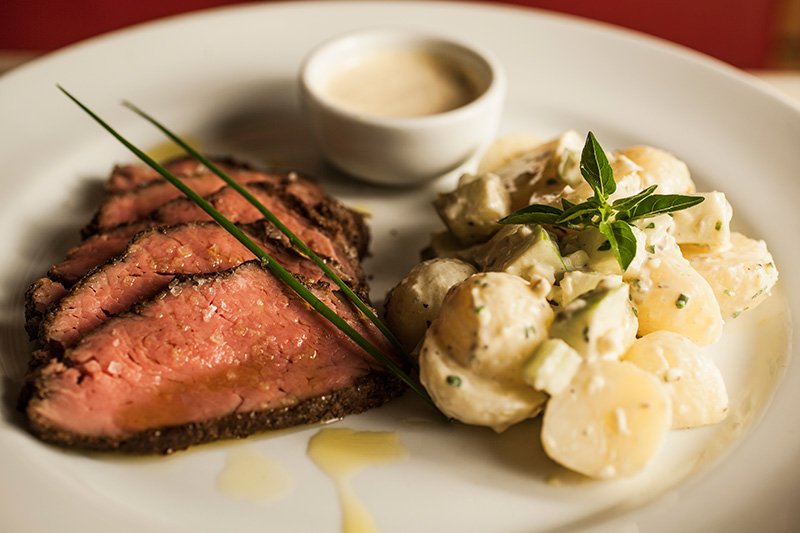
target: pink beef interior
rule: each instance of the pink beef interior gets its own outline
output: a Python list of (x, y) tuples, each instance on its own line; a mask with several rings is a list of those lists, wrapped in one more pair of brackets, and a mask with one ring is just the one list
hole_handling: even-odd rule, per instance
[[(222, 271), (254, 258), (253, 254), (224, 229), (215, 223), (198, 222), (147, 231), (132, 241), (124, 255), (90, 274), (73, 287), (54, 310), (46, 316), (42, 330), (43, 341), (69, 348), (84, 334), (114, 315), (126, 310), (136, 303), (151, 298), (163, 290), (176, 274), (196, 274)], [(281, 246), (270, 245), (253, 237), (268, 253), (289, 271), (315, 281), (322, 279), (323, 274), (317, 267)]]
[[(98, 211), (96, 219), (97, 229), (102, 230), (144, 218), (160, 206), (184, 194), (171, 184), (163, 180), (150, 183), (138, 189), (107, 195)], [(207, 195), (225, 186), (225, 182), (220, 178), (212, 174), (184, 177), (182, 181), (201, 196)], [(240, 172), (230, 176), (242, 183), (264, 180), (264, 173)]]
[[(36, 383), (46, 393), (29, 401), (28, 414), (34, 423), (84, 435), (123, 437), (139, 431), (210, 419), (235, 413), (273, 409), (352, 385), (356, 379), (376, 369), (378, 364), (257, 262), (248, 262), (229, 273), (173, 284), (168, 290), (133, 313), (111, 319), (81, 339), (77, 345), (65, 353), (64, 363), (53, 361), (41, 369)], [(323, 287), (315, 287), (314, 293), (388, 354), (386, 343), (371, 324), (365, 324), (349, 306)]]

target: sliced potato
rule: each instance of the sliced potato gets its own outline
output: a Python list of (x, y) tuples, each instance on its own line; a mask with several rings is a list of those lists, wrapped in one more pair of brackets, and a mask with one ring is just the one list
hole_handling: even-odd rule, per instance
[(638, 335), (643, 336), (661, 329), (681, 333), (700, 346), (716, 343), (722, 335), (723, 322), (720, 309), (711, 286), (680, 254), (670, 253), (649, 253), (641, 269), (624, 277), (625, 281), (630, 284), (633, 304), (637, 311), (639, 326)]
[(667, 331), (656, 331), (637, 340), (622, 358), (632, 363), (656, 376), (666, 387), (670, 395), (672, 406), (672, 429), (689, 428), (717, 423), (725, 418), (728, 407), (728, 398), (723, 377), (711, 358), (702, 353), (699, 347), (680, 334)]
[(710, 285), (715, 295), (724, 319), (735, 318), (744, 312), (757, 306), (766, 299), (778, 279), (778, 271), (764, 241), (752, 239), (734, 231), (731, 235), (731, 247), (723, 250), (711, 250), (705, 247), (684, 245), (680, 248), (691, 265)]
[(658, 184), (657, 194), (690, 194), (695, 192), (696, 188), (686, 164), (664, 150), (648, 146), (634, 146), (616, 152), (626, 157), (642, 168), (641, 174), (643, 189), (654, 184)]
[(666, 390), (655, 376), (628, 362), (602, 360), (582, 365), (567, 389), (560, 394), (552, 396), (545, 409), (541, 438), (546, 453), (555, 461), (570, 469), (590, 477), (605, 479), (631, 476), (640, 472), (657, 453), (671, 424), (671, 403)]

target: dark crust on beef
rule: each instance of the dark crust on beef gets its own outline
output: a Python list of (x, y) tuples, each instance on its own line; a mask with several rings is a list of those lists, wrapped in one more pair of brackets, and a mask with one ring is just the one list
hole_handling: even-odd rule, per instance
[(151, 429), (123, 439), (117, 439), (80, 435), (37, 424), (35, 419), (30, 421), (29, 430), (41, 440), (54, 444), (91, 451), (115, 452), (130, 454), (169, 454), (190, 446), (224, 439), (241, 438), (262, 432), (338, 419), (350, 414), (355, 414), (378, 407), (402, 394), (406, 387), (391, 374), (376, 371), (358, 379), (353, 386), (301, 401), (293, 405), (265, 411), (253, 411), (245, 413), (233, 413), (223, 417), (180, 425)]
[(25, 294), (25, 306), (24, 310), (25, 322), (25, 330), (31, 340), (37, 338), (40, 325), (46, 310), (40, 309), (37, 301), (35, 297), (36, 293), (43, 284), (50, 283), (59, 283), (46, 277), (38, 280), (31, 285), (27, 290)]

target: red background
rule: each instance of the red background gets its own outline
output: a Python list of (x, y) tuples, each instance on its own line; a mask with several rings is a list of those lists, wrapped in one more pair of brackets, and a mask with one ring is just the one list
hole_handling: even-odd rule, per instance
[[(769, 58), (773, 52), (778, 0), (507, 0), (507, 2), (592, 18), (652, 34), (690, 47), (742, 68), (763, 68), (769, 66)], [(189, 11), (242, 2), (233, 0), (0, 0), (0, 50), (18, 50), (49, 51), (89, 37), (140, 22)]]

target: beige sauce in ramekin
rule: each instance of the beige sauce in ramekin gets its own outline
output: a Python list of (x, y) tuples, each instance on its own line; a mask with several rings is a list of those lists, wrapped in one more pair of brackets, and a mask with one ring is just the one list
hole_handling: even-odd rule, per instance
[(393, 49), (369, 53), (337, 69), (330, 78), (325, 89), (326, 96), (334, 103), (352, 112), (387, 117), (413, 117), (426, 116), (450, 111), (466, 105), (480, 95), (481, 89), (465, 69), (440, 54), (428, 51), (409, 49)]

